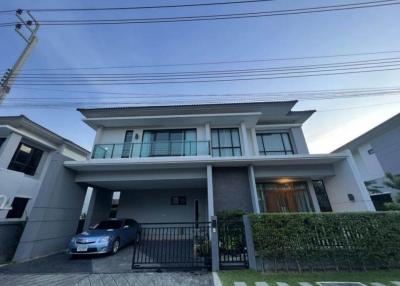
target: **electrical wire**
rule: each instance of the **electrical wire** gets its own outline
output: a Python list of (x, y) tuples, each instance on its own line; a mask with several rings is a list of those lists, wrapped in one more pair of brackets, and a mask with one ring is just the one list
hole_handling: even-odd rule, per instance
[[(327, 5), (314, 7), (266, 11), (239, 13), (215, 14), (191, 16), (169, 17), (141, 18), (115, 19), (102, 19), (58, 20), (40, 20), (41, 25), (53, 26), (82, 25), (109, 25), (132, 24), (164, 23), (178, 22), (199, 21), (222, 20), (265, 17), (289, 15), (294, 15), (326, 12), (350, 10), (398, 5), (400, 4), (399, 0), (382, 0), (378, 1), (372, 1), (347, 4)], [(0, 23), (2, 25), (12, 25), (16, 22), (10, 22), (8, 23)]]

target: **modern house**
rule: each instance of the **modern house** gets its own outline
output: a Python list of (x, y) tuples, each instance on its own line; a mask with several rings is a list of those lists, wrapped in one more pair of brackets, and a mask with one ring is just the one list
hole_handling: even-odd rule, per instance
[(96, 131), (96, 135), (91, 158), (81, 161), (68, 161), (63, 164), (75, 173), (75, 183), (94, 187), (87, 218), (89, 225), (108, 217), (114, 192), (120, 193), (117, 217), (132, 217), (142, 223), (177, 222), (193, 222), (208, 221), (220, 211), (241, 209), (247, 212), (350, 212), (375, 210), (369, 195), (350, 152), (327, 154), (309, 154), (301, 126), (315, 111), (291, 111), (297, 101), (282, 102), (267, 102), (216, 104), (78, 109), (84, 116), (84, 122)]
[(384, 196), (388, 194), (394, 195), (396, 191), (388, 187), (383, 184), (385, 173), (388, 172), (396, 175), (400, 173), (400, 113), (391, 118), (365, 133), (332, 152), (342, 152), (345, 150), (350, 150), (356, 163), (363, 181), (375, 188), (376, 193), (371, 196)]
[[(89, 152), (76, 144), (54, 133), (24, 116), (0, 116), (0, 249), (0, 261), (4, 260), (3, 254), (6, 252), (12, 255), (21, 235), (21, 239), (15, 257), (36, 257), (56, 250), (70, 239), (71, 234), (76, 233), (77, 219), (81, 212), (83, 200), (87, 189), (74, 182), (74, 174), (63, 166), (63, 161), (80, 160), (85, 160)], [(71, 197), (75, 204), (65, 208), (65, 197)], [(71, 218), (75, 219), (73, 223), (63, 224)]]

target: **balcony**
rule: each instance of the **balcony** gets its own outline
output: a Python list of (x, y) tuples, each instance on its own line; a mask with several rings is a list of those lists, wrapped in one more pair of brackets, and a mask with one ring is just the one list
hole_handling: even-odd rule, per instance
[(109, 144), (95, 144), (92, 155), (92, 159), (112, 159), (129, 158), (152, 157), (179, 156), (205, 156), (210, 155), (210, 141), (159, 141), (161, 142), (143, 143), (131, 143)]

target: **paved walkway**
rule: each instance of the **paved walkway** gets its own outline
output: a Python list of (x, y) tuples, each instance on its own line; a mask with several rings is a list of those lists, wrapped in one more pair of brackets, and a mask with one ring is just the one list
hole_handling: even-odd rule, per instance
[[(369, 286), (400, 286), (400, 281), (391, 281), (391, 284), (385, 284), (377, 282), (366, 283), (354, 282), (336, 282), (338, 283), (332, 282), (323, 282), (319, 283), (299, 282), (295, 285), (293, 285), (293, 283), (290, 285), (288, 283), (284, 282), (269, 283), (265, 282), (255, 282), (255, 285), (250, 285), (252, 286), (312, 286), (316, 285), (325, 286), (364, 286), (362, 285)], [(234, 282), (234, 286), (251, 286), (249, 285), (248, 285), (244, 282)]]
[(106, 274), (64, 274), (0, 274), (0, 285), (3, 286), (54, 286), (137, 286), (212, 286), (213, 284), (210, 275), (202, 273), (203, 274), (183, 273), (128, 273)]

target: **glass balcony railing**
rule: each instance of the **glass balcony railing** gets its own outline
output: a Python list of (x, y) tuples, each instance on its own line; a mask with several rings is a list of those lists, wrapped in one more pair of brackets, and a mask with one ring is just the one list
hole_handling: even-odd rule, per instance
[(132, 143), (110, 144), (96, 144), (93, 150), (92, 157), (93, 159), (124, 158), (154, 157), (177, 156), (195, 156), (210, 155), (210, 141), (161, 141), (160, 142), (144, 143)]

